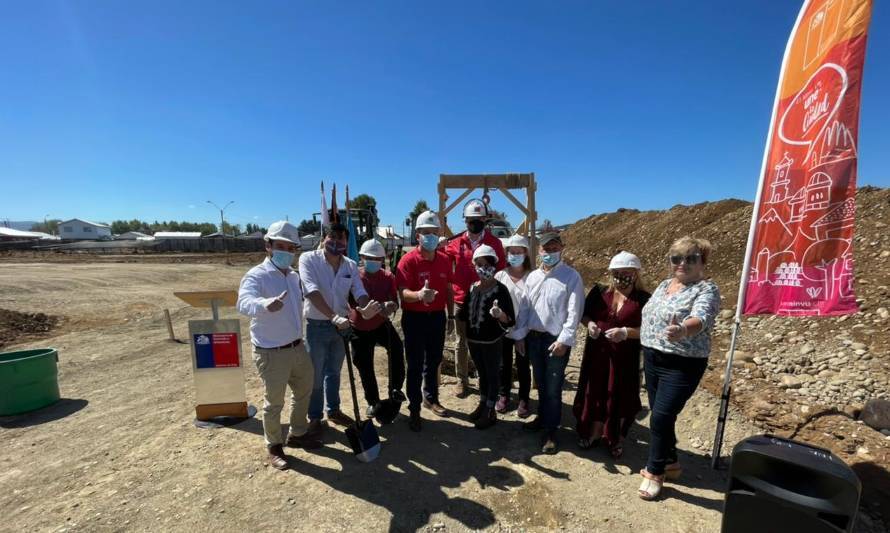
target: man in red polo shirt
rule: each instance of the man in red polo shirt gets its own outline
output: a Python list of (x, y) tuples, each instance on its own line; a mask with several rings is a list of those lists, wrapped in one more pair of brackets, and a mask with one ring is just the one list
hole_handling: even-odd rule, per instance
[(418, 215), (415, 226), (418, 246), (403, 256), (399, 262), (396, 274), (396, 282), (402, 305), (402, 316), (401, 323), (404, 336), (407, 362), (407, 380), (406, 387), (410, 411), (409, 428), (413, 431), (421, 431), (420, 409), (422, 405), (442, 417), (448, 413), (439, 403), (438, 392), (438, 368), (442, 359), (446, 330), (453, 327), (452, 263), (444, 253), (437, 251), (440, 225), (437, 215), (430, 210)]
[(405, 399), (402, 389), (405, 377), (405, 364), (403, 343), (389, 318), (398, 308), (395, 276), (383, 268), (386, 254), (383, 245), (375, 239), (364, 241), (359, 252), (363, 265), (360, 274), (361, 281), (369, 297), (383, 304), (383, 312), (366, 320), (357, 309), (354, 299), (350, 303), (349, 318), (353, 328), (354, 336), (351, 341), (355, 364), (358, 369), (368, 407), (367, 414), (369, 418), (377, 415), (381, 400), (374, 368), (374, 350), (377, 345), (382, 346), (386, 349), (388, 358), (388, 384), (387, 397), (401, 403)]
[[(496, 271), (506, 268), (505, 252), (501, 241), (485, 228), (489, 215), (487, 207), (481, 200), (472, 199), (465, 205), (463, 213), (467, 230), (451, 240), (446, 247), (445, 251), (452, 263), (454, 271), (453, 287), (455, 308), (455, 313), (458, 314), (465, 301), (466, 295), (471, 285), (478, 280), (473, 259), (473, 252), (482, 244), (491, 246), (497, 254)], [(465, 397), (468, 391), (468, 350), (466, 338), (466, 321), (457, 321), (456, 326), (458, 341), (455, 365), (458, 379), (456, 394), (459, 398)]]

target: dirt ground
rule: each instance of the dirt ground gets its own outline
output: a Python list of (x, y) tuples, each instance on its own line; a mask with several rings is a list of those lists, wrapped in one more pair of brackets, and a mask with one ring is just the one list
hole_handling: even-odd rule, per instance
[[(678, 428), (685, 472), (681, 482), (666, 486), (663, 501), (644, 503), (636, 495), (648, 437), (646, 412), (633, 428), (622, 459), (614, 461), (602, 450), (581, 451), (574, 445), (570, 411), (579, 364), (578, 349), (569, 364), (560, 452), (552, 457), (538, 453), (537, 438), (524, 432), (511, 412), (489, 431), (476, 431), (465, 419), (475, 400), (453, 398), (453, 379), (446, 377), (441, 401), (454, 415), (438, 419), (426, 411), (423, 433), (409, 432), (405, 416), (379, 430), (384, 443), (379, 459), (369, 465), (358, 462), (352, 455), (341, 429), (328, 430), (325, 447), (317, 452), (295, 451), (291, 471), (280, 473), (266, 465), (259, 417), (231, 428), (196, 429), (188, 346), (168, 341), (162, 309), (170, 308), (177, 334), (184, 338), (188, 319), (206, 318), (209, 311), (188, 308), (172, 294), (178, 290), (234, 289), (247, 267), (208, 262), (83, 262), (23, 263), (0, 262), (0, 309), (64, 317), (49, 338), (15, 344), (5, 349), (54, 346), (59, 349), (62, 403), (28, 415), (0, 419), (0, 531), (90, 531), (303, 530), (551, 531), (719, 531), (726, 473), (710, 470), (704, 442), (712, 440), (718, 402), (706, 390), (699, 391), (683, 412)], [(242, 321), (248, 399), (252, 405), (261, 405), (261, 384), (250, 361), (246, 319)], [(729, 422), (724, 450), (761, 429), (733, 413)], [(860, 521), (856, 531), (884, 531), (874, 513)], [(345, 369), (341, 390), (344, 410), (352, 412)], [(384, 376), (383, 357), (378, 357), (378, 376)], [(234, 309), (226, 309), (222, 317), (236, 317)]]

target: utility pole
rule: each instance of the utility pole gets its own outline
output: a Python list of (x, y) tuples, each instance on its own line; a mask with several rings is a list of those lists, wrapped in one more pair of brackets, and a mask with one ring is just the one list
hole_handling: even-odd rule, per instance
[(226, 263), (229, 264), (229, 253), (227, 239), (226, 235), (224, 231), (224, 213), (225, 209), (235, 202), (230, 200), (225, 206), (221, 207), (209, 200), (207, 200), (207, 204), (208, 203), (219, 209), (220, 213), (220, 218), (221, 222), (220, 227), (220, 232), (223, 238), (224, 246), (226, 257)]
[(52, 234), (48, 226), (47, 220), (49, 216), (49, 214), (45, 214), (44, 217), (44, 231), (49, 234)]

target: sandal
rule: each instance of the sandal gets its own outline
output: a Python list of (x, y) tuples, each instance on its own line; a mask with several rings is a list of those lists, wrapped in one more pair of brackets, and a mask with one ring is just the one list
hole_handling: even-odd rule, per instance
[(587, 450), (592, 448), (598, 445), (601, 439), (602, 438), (579, 438), (577, 444), (579, 448), (583, 450)]
[(652, 501), (659, 497), (664, 481), (664, 476), (657, 476), (650, 473), (645, 468), (640, 471), (640, 473), (644, 478), (641, 484), (638, 491), (640, 498), (647, 501)]
[(673, 481), (679, 479), (683, 471), (683, 467), (677, 462), (676, 462), (666, 465), (664, 476), (665, 480)]
[(623, 452), (623, 447), (620, 442), (613, 444), (609, 447), (609, 451), (613, 459), (618, 459), (622, 456)]

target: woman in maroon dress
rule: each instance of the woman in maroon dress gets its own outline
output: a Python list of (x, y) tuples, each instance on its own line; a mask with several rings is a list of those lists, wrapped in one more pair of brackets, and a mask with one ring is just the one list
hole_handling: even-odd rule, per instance
[(591, 448), (603, 440), (613, 457), (619, 458), (623, 451), (621, 440), (625, 437), (641, 407), (639, 392), (640, 385), (639, 372), (640, 351), (639, 330), (641, 323), (641, 310), (651, 295), (641, 288), (639, 258), (627, 252), (621, 252), (611, 259), (609, 268), (612, 280), (608, 287), (596, 284), (587, 295), (582, 322), (587, 327), (588, 332), (573, 409), (577, 421), (578, 445), (583, 449)]

